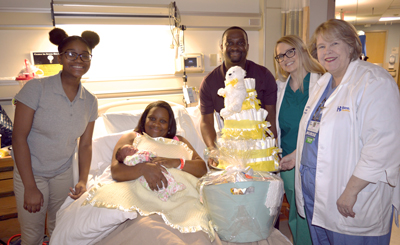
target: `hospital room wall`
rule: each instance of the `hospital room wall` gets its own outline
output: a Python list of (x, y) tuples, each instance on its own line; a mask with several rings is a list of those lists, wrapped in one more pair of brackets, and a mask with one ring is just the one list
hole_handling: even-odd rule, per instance
[[(209, 12), (211, 20), (215, 12), (244, 13), (263, 13), (264, 17), (261, 30), (248, 30), (250, 47), (248, 58), (260, 64), (265, 64), (273, 72), (272, 57), (273, 44), (280, 37), (280, 27), (278, 23), (280, 19), (280, 4), (270, 0), (236, 2), (233, 6), (230, 0), (213, 1), (180, 0), (176, 2), (181, 12)], [(48, 41), (48, 31), (52, 28), (50, 19), (47, 28), (1, 28), (0, 22), (0, 39), (2, 44), (0, 48), (0, 63), (0, 76), (3, 80), (0, 80), (0, 98), (11, 98), (19, 91), (20, 86), (17, 82), (3, 79), (6, 78), (15, 77), (22, 68), (24, 59), (30, 59), (30, 51), (57, 51), (56, 47)], [(198, 89), (202, 80), (215, 66), (210, 66), (209, 54), (218, 54), (220, 50), (221, 36), (224, 28), (192, 29), (188, 28), (185, 32), (186, 53), (203, 53), (206, 71), (202, 73), (188, 74), (188, 85)], [(161, 78), (147, 78), (145, 82), (136, 79), (121, 81), (89, 81), (84, 83), (84, 86), (94, 93), (113, 90), (138, 90), (167, 89), (177, 89), (182, 87), (182, 74), (171, 74)], [(29, 9), (48, 8), (49, 0), (38, 0), (33, 6), (29, 0), (21, 0), (0, 3), (0, 7), (4, 9), (19, 8)], [(131, 1), (118, 0), (119, 3), (130, 2), (128, 3), (166, 4), (171, 1), (146, 1), (140, 0)], [(173, 94), (175, 95), (156, 97), (182, 103), (182, 94)], [(10, 105), (1, 103), (12, 120), (14, 116), (14, 108)], [(110, 99), (102, 99), (99, 104), (111, 101)], [(106, 1), (96, 1), (84, 0), (88, 2), (108, 2)]]

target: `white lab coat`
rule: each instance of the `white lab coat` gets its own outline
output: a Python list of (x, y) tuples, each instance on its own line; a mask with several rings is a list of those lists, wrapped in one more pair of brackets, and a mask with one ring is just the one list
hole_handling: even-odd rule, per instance
[[(290, 74), (289, 76), (285, 82), (283, 82), (279, 80), (276, 81), (278, 90), (277, 93), (276, 113), (276, 125), (277, 131), (278, 147), (280, 147), (280, 143), (281, 131), (279, 125), (279, 115), (281, 106), (283, 99), (287, 86), (287, 84), (290, 78)], [(315, 73), (311, 73), (310, 75), (309, 90), (309, 94), (311, 94), (312, 93), (316, 83), (321, 76), (320, 74)]]
[[(400, 200), (400, 99), (398, 87), (387, 71), (380, 67), (364, 61), (357, 60), (351, 62), (340, 84), (326, 102), (322, 114), (320, 128), (315, 186), (315, 203), (312, 224), (322, 227), (335, 232), (351, 235), (379, 236), (389, 233), (392, 204), (399, 210)], [(307, 124), (312, 112), (324, 91), (332, 75), (326, 72), (318, 81), (306, 104), (300, 124), (297, 145), (295, 177), (296, 189), (296, 203), (299, 214), (304, 217), (304, 200), (302, 192), (300, 169), (300, 164)], [(358, 194), (353, 210), (356, 214), (354, 218), (342, 216), (337, 209), (336, 202), (344, 190), (349, 180), (352, 175), (371, 183)]]

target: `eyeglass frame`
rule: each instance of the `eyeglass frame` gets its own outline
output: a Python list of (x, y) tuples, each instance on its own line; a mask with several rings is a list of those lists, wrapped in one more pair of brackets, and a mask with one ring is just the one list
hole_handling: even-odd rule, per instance
[[(279, 54), (274, 57), (277, 62), (280, 63), (284, 61), (284, 57), (286, 56), (287, 58), (291, 58), (295, 56), (296, 54), (295, 49), (296, 51), (296, 48), (292, 48), (288, 50), (283, 54)], [(293, 56), (291, 56), (289, 57), (287, 53), (293, 51)], [(280, 60), (279, 62), (280, 58), (282, 58), (281, 61)]]
[(92, 54), (88, 54), (89, 58), (90, 56), (89, 60), (86, 60), (88, 61), (82, 59), (82, 56), (84, 53), (79, 54), (75, 52), (70, 51), (66, 51), (61, 53), (58, 55), (62, 55), (68, 53), (73, 53), (71, 54), (75, 53), (76, 54), (74, 59), (69, 59), (72, 58), (71, 56), (67, 55), (66, 56), (67, 59), (71, 61), (74, 61), (78, 59), (78, 57), (80, 58), (82, 62), (90, 62), (92, 59), (93, 54), (92, 56)]

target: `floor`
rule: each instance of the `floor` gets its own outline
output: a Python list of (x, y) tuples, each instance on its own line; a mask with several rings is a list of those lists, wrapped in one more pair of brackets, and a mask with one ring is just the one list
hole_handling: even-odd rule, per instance
[(284, 235), (293, 243), (293, 240), (291, 232), (288, 224), (288, 220), (287, 219), (281, 220), (283, 219), (280, 219), (279, 224), (279, 228), (280, 232)]
[[(395, 221), (393, 221), (391, 238), (390, 245), (400, 245), (400, 228), (398, 228), (394, 222)], [(284, 219), (284, 220), (281, 219), (279, 224), (279, 228), (280, 232), (284, 234), (285, 236), (289, 238), (290, 241), (293, 242), (292, 236), (288, 225), (288, 220)], [(300, 243), (299, 245), (301, 245)]]
[(396, 226), (395, 222), (393, 220), (392, 231), (390, 245), (400, 245), (400, 228)]

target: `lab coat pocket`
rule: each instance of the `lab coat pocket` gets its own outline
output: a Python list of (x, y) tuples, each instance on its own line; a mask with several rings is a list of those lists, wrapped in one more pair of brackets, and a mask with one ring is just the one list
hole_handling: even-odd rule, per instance
[[(377, 198), (375, 194), (376, 184), (370, 184), (362, 191), (357, 195), (357, 199), (355, 205), (353, 206), (353, 210), (355, 213), (355, 218), (349, 217), (345, 217), (340, 214), (340, 223), (349, 230), (355, 232), (357, 231), (362, 232), (363, 228), (371, 227), (371, 222), (375, 222), (373, 221), (376, 220), (378, 214), (381, 214), (383, 210), (382, 209), (381, 205), (377, 205), (376, 198)], [(345, 188), (346, 187), (342, 187), (342, 194)]]

